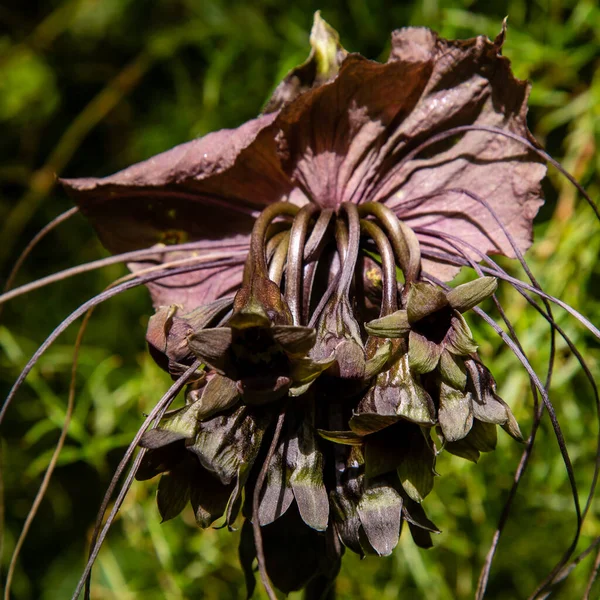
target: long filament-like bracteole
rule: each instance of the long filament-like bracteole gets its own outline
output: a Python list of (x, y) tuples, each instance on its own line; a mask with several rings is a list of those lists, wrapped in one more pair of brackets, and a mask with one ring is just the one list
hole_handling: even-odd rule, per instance
[[(538, 429), (542, 419), (544, 404), (539, 404), (537, 390), (534, 382), (530, 379), (534, 404), (534, 416), (531, 431), (514, 476), (512, 485), (502, 510), (497, 527), (481, 571), (475, 596), (476, 600), (483, 600), (487, 587), (493, 561), (500, 541), (500, 537), (508, 520), (519, 485), (529, 463), (532, 453)], [(501, 304), (494, 294), (493, 299), (499, 312), (509, 331), (511, 337), (521, 352), (525, 354), (517, 335)], [(468, 262), (480, 277), (484, 275), (480, 267), (452, 241), (447, 238), (455, 236), (446, 236), (439, 232), (425, 234), (437, 238), (436, 233), (447, 243), (454, 247)], [(552, 328), (555, 324), (552, 315), (547, 313), (522, 290), (517, 289), (534, 308), (550, 323)], [(470, 244), (463, 242), (468, 248), (476, 250), (480, 257), (490, 263), (494, 263), (486, 255), (473, 248)], [(550, 351), (548, 372), (550, 374), (555, 355), (553, 343), (551, 353)], [(573, 346), (567, 336), (563, 334), (568, 344)], [(587, 371), (587, 366), (584, 361), (581, 366)], [(549, 388), (549, 377), (545, 387)], [(459, 242), (463, 241), (459, 238), (455, 238)], [(582, 518), (585, 518), (585, 512)]]
[[(562, 458), (566, 468), (575, 508), (577, 525), (575, 535), (568, 549), (543, 584), (533, 593), (532, 598), (537, 596), (557, 574), (568, 561), (578, 542), (582, 524), (582, 515), (578, 495), (578, 491), (573, 468), (564, 437), (553, 406), (543, 385), (529, 362), (513, 341), (491, 317), (477, 306), (471, 309), (491, 326), (520, 361), (530, 377), (534, 382), (541, 396), (549, 415)], [(438, 279), (426, 274), (422, 274), (425, 278), (445, 289), (452, 289)]]
[[(579, 192), (585, 199), (594, 212), (598, 220), (600, 220), (600, 211), (598, 207), (577, 180), (554, 159), (547, 153), (525, 138), (514, 133), (490, 126), (480, 125), (466, 125), (452, 128), (431, 137), (426, 140), (411, 151), (405, 156), (395, 165), (394, 172), (398, 170), (405, 164), (431, 145), (462, 133), (473, 131), (482, 131), (506, 137), (511, 139), (525, 146), (544, 160), (556, 168)], [(401, 187), (401, 183), (397, 187)]]
[[(582, 519), (585, 519), (592, 505), (600, 473), (600, 398), (597, 385), (585, 360), (575, 345), (566, 333), (554, 320), (551, 312), (546, 313), (528, 294), (515, 284), (515, 289), (547, 320), (552, 328), (562, 337), (577, 360), (592, 388), (596, 407), (596, 411), (599, 417), (596, 450), (595, 468), (585, 506), (582, 512)], [(494, 542), (488, 554), (480, 579), (477, 596), (478, 600), (483, 597), (491, 564), (499, 536), (507, 519), (509, 504), (514, 497), (520, 476), (526, 465), (533, 443), (536, 432), (541, 420), (541, 411), (535, 411), (536, 414), (528, 446), (522, 458), (509, 499), (506, 503), (494, 538)], [(494, 271), (486, 269), (490, 274), (504, 276), (508, 275), (493, 260), (464, 240), (442, 232), (429, 232), (425, 230), (420, 231), (426, 235), (430, 235), (441, 238), (460, 252), (458, 245), (463, 245), (493, 267)], [(467, 256), (463, 254), (472, 266), (480, 276), (484, 274), (483, 269), (477, 265)], [(558, 573), (550, 584), (554, 585), (562, 579)], [(549, 380), (545, 386), (549, 388)], [(549, 359), (553, 358), (552, 351)]]
[[(489, 203), (484, 199), (475, 194), (469, 190), (461, 188), (449, 188), (442, 191), (432, 193), (415, 200), (423, 201), (436, 196), (450, 192), (462, 194), (466, 195), (475, 201), (483, 205), (501, 229), (515, 253), (517, 259), (533, 285), (532, 290), (542, 298), (550, 301), (560, 306), (566, 310), (589, 329), (594, 335), (600, 339), (600, 331), (588, 320), (576, 311), (561, 301), (555, 298), (554, 299), (545, 294), (531, 271), (514, 239), (510, 233)], [(525, 285), (523, 281), (518, 284)], [(547, 304), (547, 309), (550, 310)]]
[(274, 434), (269, 448), (256, 482), (253, 493), (252, 516), (252, 523), (259, 573), (264, 587), (270, 600), (277, 600), (277, 597), (272, 587), (267, 574), (266, 566), (259, 515), (260, 495), (264, 486), (269, 466), (276, 449), (282, 430), (285, 418), (285, 407), (283, 407), (278, 417)]
[[(41, 356), (47, 349), (69, 326), (89, 309), (122, 292), (140, 285), (166, 277), (195, 271), (199, 268), (196, 264), (191, 266), (168, 270), (164, 272), (155, 273), (133, 279), (105, 292), (99, 294), (82, 305), (68, 316), (48, 337), (31, 358), (21, 372), (17, 380), (11, 389), (0, 411), (0, 424), (2, 423), (5, 413), (18, 390), (33, 367), (37, 362)], [(228, 261), (219, 261), (211, 266), (226, 266), (228, 264), (238, 264), (238, 259), (232, 259)], [(211, 267), (210, 263), (204, 267)]]
[(61, 224), (79, 212), (79, 207), (72, 207), (72, 208), (64, 212), (56, 217), (42, 228), (30, 241), (20, 255), (13, 266), (4, 286), (3, 291), (4, 292), (8, 291), (12, 286), (13, 282), (22, 265), (32, 251), (43, 238)]
[(88, 561), (71, 600), (77, 600), (88, 578), (101, 546), (133, 480), (133, 479), (145, 452), (143, 448), (138, 455), (108, 517), (104, 527), (100, 530), (102, 519), (117, 483), (125, 469), (146, 429), (155, 421), (159, 420), (175, 397), (200, 366), (202, 361), (196, 360), (173, 384), (148, 415), (129, 446), (116, 470), (98, 515), (97, 525), (94, 533)]
[(70, 379), (67, 403), (64, 420), (60, 435), (37, 493), (24, 523), (12, 554), (6, 577), (4, 599), (9, 600), (12, 581), (20, 552), (48, 487), (66, 439), (74, 408), (75, 403), (76, 373), (80, 349), (86, 328), (92, 313), (92, 308), (86, 315), (81, 325), (76, 339)]
[[(58, 282), (77, 275), (115, 264), (127, 262), (133, 262), (138, 260), (177, 251), (209, 250), (215, 252), (219, 250), (219, 245), (214, 243), (208, 244), (204, 242), (190, 242), (190, 243), (168, 246), (160, 248), (150, 248), (119, 254), (76, 266), (42, 278), (9, 291), (0, 295), (0, 305), (12, 299), (50, 284)], [(248, 243), (231, 244), (225, 242), (222, 246), (223, 256), (228, 257), (235, 255), (245, 255), (248, 251)]]
[(521, 362), (536, 385), (542, 398), (545, 407), (548, 412), (559, 448), (567, 473), (571, 489), (576, 515), (576, 531), (571, 543), (551, 572), (530, 596), (528, 600), (533, 600), (539, 597), (539, 594), (551, 584), (557, 575), (567, 563), (572, 555), (578, 543), (583, 523), (583, 519), (578, 496), (578, 491), (573, 468), (562, 431), (552, 404), (545, 389), (541, 386), (541, 382), (527, 361), (522, 361), (524, 357), (506, 334), (486, 313), (476, 306), (473, 311), (484, 319), (502, 338)]
[(381, 257), (383, 280), (383, 293), (382, 302), (380, 310), (380, 317), (389, 315), (397, 310), (397, 292), (396, 265), (392, 246), (387, 238), (381, 228), (374, 223), (365, 219), (360, 219), (361, 232), (373, 239), (376, 244)]
[[(511, 284), (515, 287), (519, 287), (535, 294), (542, 298), (546, 299), (560, 307), (570, 314), (591, 333), (600, 340), (600, 330), (595, 326), (585, 317), (580, 313), (569, 305), (557, 298), (537, 288), (511, 276), (506, 274), (499, 274), (493, 269), (482, 267), (482, 271), (487, 274), (495, 276)], [(429, 258), (437, 260), (442, 260), (456, 266), (469, 266), (469, 262), (456, 256), (446, 252), (442, 253), (430, 252), (421, 251), (425, 258)]]
[(312, 204), (307, 204), (298, 213), (294, 219), (290, 233), (290, 241), (286, 273), (285, 292), (285, 298), (290, 310), (294, 325), (298, 326), (301, 324), (302, 312), (302, 283), (304, 250), (306, 237), (310, 220), (318, 208)]
[(359, 205), (358, 209), (361, 216), (371, 215), (377, 218), (386, 230), (391, 241), (397, 260), (407, 282), (415, 281), (418, 277), (421, 266), (421, 260), (419, 243), (412, 229), (399, 220), (395, 213), (391, 209), (380, 203), (368, 202), (363, 204)]
[[(591, 571), (583, 598), (583, 600), (590, 600), (590, 593), (591, 595), (593, 585), (597, 577), (600, 570), (600, 549), (596, 556), (593, 567)], [(600, 541), (600, 536), (596, 540), (596, 546)]]

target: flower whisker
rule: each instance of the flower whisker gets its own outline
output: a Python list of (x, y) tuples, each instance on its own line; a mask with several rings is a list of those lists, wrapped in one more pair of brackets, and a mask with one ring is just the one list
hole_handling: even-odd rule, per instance
[[(207, 244), (203, 242), (189, 242), (189, 243), (158, 247), (154, 247), (118, 254), (73, 267), (64, 270), (41, 278), (0, 294), (0, 305), (5, 303), (15, 298), (57, 282), (63, 281), (71, 277), (115, 264), (133, 262), (179, 251), (184, 252), (189, 251), (208, 250), (212, 251), (211, 260), (218, 258), (219, 254), (214, 252), (219, 247), (212, 244)], [(224, 243), (223, 247), (228, 249), (223, 251), (222, 258), (228, 260), (237, 253), (244, 257), (248, 250), (247, 244), (241, 243), (236, 244)], [(197, 260), (201, 261), (203, 257), (199, 256)]]
[(132, 483), (146, 451), (143, 447), (136, 457), (105, 523), (102, 525), (103, 518), (113, 493), (121, 476), (134, 453), (145, 431), (154, 423), (159, 422), (173, 400), (188, 381), (200, 367), (200, 361), (195, 361), (171, 386), (148, 415), (129, 445), (114, 474), (101, 505), (92, 537), (88, 561), (71, 600), (77, 600), (85, 584), (87, 596), (89, 592), (89, 579), (93, 565), (100, 550), (101, 546)]

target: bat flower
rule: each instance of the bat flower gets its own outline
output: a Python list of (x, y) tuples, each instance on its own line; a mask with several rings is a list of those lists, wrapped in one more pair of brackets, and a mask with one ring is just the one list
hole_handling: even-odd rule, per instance
[(487, 277), (447, 292), (439, 285), (455, 276), (460, 266), (490, 253), (517, 256), (531, 244), (531, 222), (541, 204), (540, 181), (546, 172), (526, 125), (528, 85), (513, 77), (508, 60), (501, 55), (505, 29), (494, 39), (445, 40), (426, 28), (403, 28), (392, 33), (390, 58), (382, 64), (343, 50), (337, 34), (317, 14), (311, 35), (312, 54), (280, 83), (262, 114), (237, 128), (208, 134), (108, 177), (62, 180), (64, 187), (96, 229), (104, 245), (114, 253), (133, 252), (129, 265), (140, 283), (148, 285), (156, 311), (146, 335), (152, 355), (174, 378), (200, 364), (189, 380), (185, 407), (167, 414), (140, 442), (148, 451), (137, 477), (145, 479), (162, 472), (157, 502), (164, 519), (175, 515), (190, 500), (202, 528), (223, 516), (231, 527), (240, 511), (246, 516), (240, 554), (252, 589), (254, 557), (271, 598), (275, 598), (266, 573), (284, 593), (304, 587), (325, 594), (336, 573), (344, 546), (361, 553), (389, 554), (397, 542), (402, 521), (406, 519), (417, 543), (429, 547), (431, 525), (419, 503), (432, 487), (437, 449), (429, 433), (437, 425), (445, 448), (470, 459), (491, 448), (496, 423), (517, 437), (518, 428), (508, 408), (496, 395), (494, 379), (480, 361), (461, 313), (494, 292), (495, 280)]
[[(468, 436), (474, 423), (474, 418), (483, 423), (501, 424), (514, 437), (522, 439), (509, 408), (495, 393), (495, 383), (490, 373), (480, 362), (473, 359), (477, 346), (462, 314), (495, 292), (497, 283), (494, 277), (483, 277), (445, 292), (442, 288), (426, 282), (412, 284), (407, 295), (406, 309), (399, 310), (366, 324), (366, 329), (370, 334), (386, 338), (404, 338), (406, 351), (388, 373), (380, 375), (380, 379), (359, 405), (359, 413), (353, 419), (356, 428), (361, 421), (368, 420), (370, 429), (376, 426), (377, 415), (383, 415), (382, 427), (389, 421), (388, 414), (424, 425), (438, 424), (445, 442), (456, 442)], [(424, 376), (425, 389), (418, 381), (420, 375)], [(482, 425), (478, 423), (477, 430), (481, 431)]]

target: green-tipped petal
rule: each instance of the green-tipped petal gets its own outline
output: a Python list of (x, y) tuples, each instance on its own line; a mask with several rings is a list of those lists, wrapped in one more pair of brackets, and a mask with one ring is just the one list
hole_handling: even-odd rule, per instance
[(369, 335), (386, 338), (397, 338), (403, 336), (410, 331), (411, 326), (408, 321), (407, 310), (398, 310), (391, 314), (371, 321), (365, 324), (365, 328)]
[(451, 327), (444, 339), (446, 347), (451, 353), (461, 356), (466, 356), (477, 351), (478, 346), (473, 339), (471, 331), (463, 317), (460, 313), (455, 312), (451, 322)]
[(433, 488), (434, 482), (434, 477), (435, 455), (425, 436), (429, 437), (429, 433), (425, 434), (415, 428), (411, 435), (409, 447), (397, 469), (398, 477), (404, 490), (411, 499), (420, 503), (430, 493)]
[(412, 324), (417, 322), (427, 316), (432, 314), (448, 305), (446, 294), (443, 289), (435, 285), (428, 283), (423, 282), (410, 285), (407, 303), (407, 315), (408, 321)]
[(467, 376), (464, 363), (461, 358), (457, 358), (449, 352), (444, 350), (441, 355), (439, 365), (439, 372), (443, 381), (457, 390), (464, 391), (467, 383)]
[(394, 489), (386, 485), (372, 485), (365, 490), (357, 506), (357, 510), (360, 520), (369, 543), (378, 555), (387, 556), (391, 554), (398, 542), (400, 532), (402, 509), (402, 498)]
[(438, 364), (442, 351), (442, 347), (412, 330), (409, 335), (409, 347), (408, 356), (410, 369), (416, 373), (423, 374), (433, 371)]
[(320, 11), (316, 11), (314, 18), (314, 22), (310, 37), (311, 49), (310, 55), (306, 61), (288, 73), (282, 82), (278, 85), (269, 101), (265, 107), (264, 112), (269, 113), (276, 111), (309, 89), (317, 87), (329, 81), (336, 76), (343, 61), (347, 55), (347, 51), (341, 46), (338, 33), (320, 17)]
[(442, 382), (440, 385), (440, 403), (438, 413), (438, 418), (444, 437), (447, 441), (452, 442), (459, 440), (465, 437), (471, 429), (473, 423), (472, 398), (470, 393), (464, 393), (451, 387)]
[(447, 293), (447, 300), (451, 307), (462, 313), (469, 310), (493, 294), (497, 288), (497, 280), (493, 277), (482, 277), (472, 281), (458, 286)]

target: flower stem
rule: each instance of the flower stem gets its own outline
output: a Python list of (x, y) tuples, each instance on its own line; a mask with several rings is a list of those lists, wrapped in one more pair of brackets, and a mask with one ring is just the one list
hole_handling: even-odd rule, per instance
[(244, 269), (243, 282), (244, 286), (251, 284), (252, 279), (255, 274), (268, 279), (268, 270), (264, 248), (266, 235), (269, 226), (274, 219), (279, 216), (288, 215), (295, 217), (300, 210), (298, 206), (287, 202), (278, 202), (266, 208), (258, 217), (254, 225), (251, 237), (250, 250)]
[(361, 219), (360, 224), (361, 228), (361, 232), (372, 238), (375, 242), (382, 260), (383, 282), (383, 295), (380, 313), (380, 317), (389, 315), (397, 310), (397, 292), (396, 265), (392, 248), (388, 239), (380, 227), (365, 219)]
[(412, 229), (400, 221), (394, 212), (389, 208), (382, 204), (371, 202), (367, 202), (358, 207), (359, 214), (363, 217), (369, 215), (376, 217), (380, 222), (386, 231), (391, 242), (398, 262), (404, 274), (405, 280), (408, 283), (417, 280), (420, 272), (421, 264), (420, 246), (417, 238)]
[(317, 209), (315, 205), (309, 204), (303, 207), (298, 213), (293, 222), (290, 234), (290, 240), (286, 274), (285, 297), (291, 312), (294, 325), (300, 325), (301, 321), (302, 299), (302, 285), (303, 259), (306, 237), (310, 220)]

